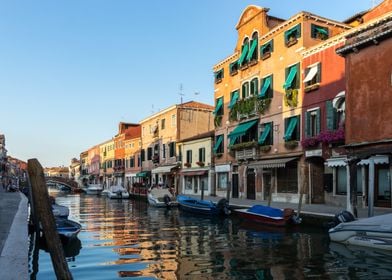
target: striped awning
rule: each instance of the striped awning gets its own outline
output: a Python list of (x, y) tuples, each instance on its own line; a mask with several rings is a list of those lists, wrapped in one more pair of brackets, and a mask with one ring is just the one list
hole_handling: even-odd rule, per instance
[(261, 160), (254, 163), (249, 164), (248, 167), (251, 168), (282, 168), (286, 167), (286, 163), (297, 159), (297, 157), (291, 157), (289, 158), (281, 158), (265, 160)]
[(347, 164), (347, 158), (331, 158), (327, 160), (326, 165), (329, 167), (339, 167), (346, 166)]

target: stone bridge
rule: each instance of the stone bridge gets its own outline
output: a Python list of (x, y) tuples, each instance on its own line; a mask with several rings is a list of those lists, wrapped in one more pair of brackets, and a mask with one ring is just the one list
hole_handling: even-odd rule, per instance
[(67, 178), (50, 176), (51, 177), (45, 177), (46, 181), (46, 183), (55, 183), (64, 185), (70, 188), (71, 192), (81, 192), (81, 190), (79, 187), (77, 182), (71, 179)]

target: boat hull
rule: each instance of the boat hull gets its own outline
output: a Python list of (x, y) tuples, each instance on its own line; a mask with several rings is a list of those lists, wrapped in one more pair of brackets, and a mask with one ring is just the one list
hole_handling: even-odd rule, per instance
[(266, 216), (259, 214), (249, 212), (248, 213), (246, 209), (238, 209), (234, 210), (234, 212), (244, 219), (249, 221), (271, 226), (276, 226), (283, 227), (288, 225), (290, 220), (291, 219), (286, 219), (282, 217), (276, 217), (274, 218)]
[(329, 234), (331, 241), (346, 244), (385, 250), (392, 250), (392, 214), (388, 214), (362, 219), (340, 224), (329, 230)]
[(211, 201), (201, 200), (181, 195), (178, 195), (177, 198), (178, 204), (180, 208), (181, 209), (185, 211), (194, 213), (198, 214), (209, 215), (225, 215), (229, 214), (229, 212), (227, 208), (225, 208), (226, 206), (219, 207), (217, 204)]
[(153, 189), (148, 191), (147, 198), (149, 205), (156, 207), (162, 207), (160, 208), (167, 207), (174, 207), (178, 206), (178, 202), (176, 200), (175, 196), (171, 193), (169, 189)]
[(110, 199), (128, 199), (129, 197), (129, 193), (127, 192), (120, 192), (122, 193), (114, 192), (108, 192), (107, 195)]

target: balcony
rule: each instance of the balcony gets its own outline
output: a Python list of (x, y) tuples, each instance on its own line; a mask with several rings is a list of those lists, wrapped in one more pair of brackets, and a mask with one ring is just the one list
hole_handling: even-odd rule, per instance
[(252, 159), (256, 159), (258, 155), (256, 147), (251, 147), (253, 148), (248, 148), (240, 150), (236, 150), (235, 152), (235, 156), (236, 160), (243, 160)]
[(250, 118), (260, 114), (263, 115), (265, 112), (269, 107), (271, 102), (271, 98), (261, 99), (257, 97), (259, 96), (252, 96), (245, 99), (242, 99), (236, 102), (232, 108), (229, 114), (229, 117), (230, 121), (238, 121)]

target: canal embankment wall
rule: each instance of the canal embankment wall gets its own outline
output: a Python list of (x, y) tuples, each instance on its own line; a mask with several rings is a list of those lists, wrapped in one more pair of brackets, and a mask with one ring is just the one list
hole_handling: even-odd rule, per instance
[(20, 192), (7, 192), (1, 187), (0, 194), (0, 273), (1, 279), (14, 280), (29, 279), (28, 272), (28, 250), (29, 246), (28, 235), (28, 201), (25, 195)]

